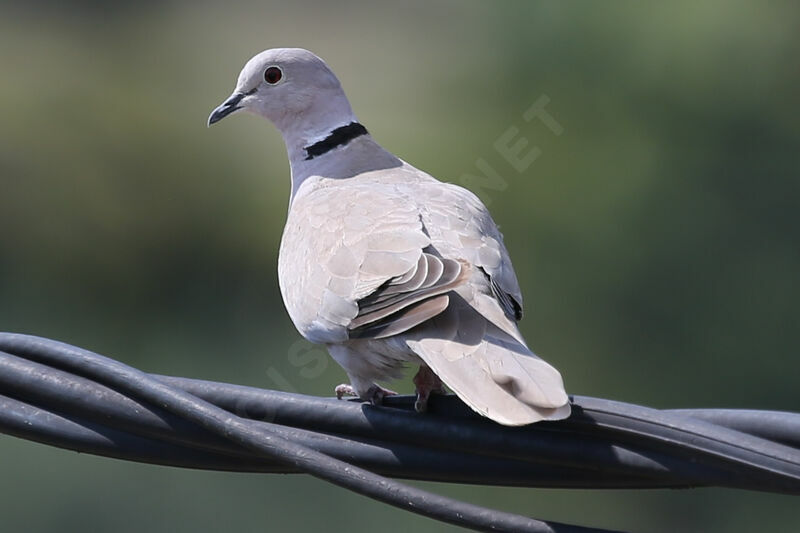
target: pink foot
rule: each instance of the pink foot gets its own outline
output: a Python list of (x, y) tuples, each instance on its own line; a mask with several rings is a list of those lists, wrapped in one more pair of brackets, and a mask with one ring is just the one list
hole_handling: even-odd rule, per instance
[(383, 399), (387, 396), (393, 396), (398, 394), (393, 391), (383, 388), (377, 385), (372, 385), (368, 390), (366, 394), (362, 399), (369, 402), (373, 405), (382, 405)]
[(420, 365), (419, 370), (413, 379), (416, 388), (417, 398), (415, 402), (415, 410), (420, 413), (427, 411), (427, 404), (431, 393), (441, 394), (445, 394), (446, 391), (442, 382), (438, 376), (426, 365)]

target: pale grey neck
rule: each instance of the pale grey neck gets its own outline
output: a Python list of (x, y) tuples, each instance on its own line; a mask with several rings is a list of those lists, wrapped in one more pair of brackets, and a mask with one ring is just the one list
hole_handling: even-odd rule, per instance
[(335, 90), (321, 91), (313, 95), (311, 99), (301, 111), (289, 112), (275, 116), (268, 116), (282, 134), (290, 160), (304, 153), (304, 148), (322, 140), (336, 128), (358, 121), (344, 93), (338, 86)]
[(334, 148), (322, 155), (308, 159), (305, 149), (291, 149), (287, 141), (291, 171), (292, 187), (290, 203), (303, 183), (311, 177), (316, 177), (332, 179), (347, 179), (367, 172), (398, 167), (403, 165), (401, 160), (381, 147), (368, 133), (353, 139), (345, 145)]

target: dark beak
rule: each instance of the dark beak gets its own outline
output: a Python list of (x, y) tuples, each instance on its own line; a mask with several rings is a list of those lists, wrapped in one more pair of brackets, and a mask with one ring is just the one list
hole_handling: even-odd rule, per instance
[(219, 106), (213, 110), (208, 119), (208, 126), (212, 125), (241, 108), (239, 104), (246, 94), (239, 92), (235, 92)]

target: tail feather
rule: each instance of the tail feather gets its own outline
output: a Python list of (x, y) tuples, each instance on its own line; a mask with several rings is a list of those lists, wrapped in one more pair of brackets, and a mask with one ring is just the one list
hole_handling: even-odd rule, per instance
[(458, 298), (451, 298), (451, 305), (441, 314), (426, 323), (426, 327), (408, 332), (406, 343), (442, 380), (454, 392), (475, 411), (501, 424), (515, 426), (528, 424), (542, 420), (558, 420), (570, 416), (570, 406), (560, 373), (553, 367), (535, 355), (523, 344), (489, 322), (462, 300), (463, 305), (459, 305)]

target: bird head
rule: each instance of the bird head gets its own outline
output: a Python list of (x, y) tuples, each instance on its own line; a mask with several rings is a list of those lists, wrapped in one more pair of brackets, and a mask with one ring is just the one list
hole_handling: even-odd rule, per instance
[(302, 137), (307, 140), (316, 136), (326, 134), (336, 127), (356, 120), (338, 79), (323, 60), (307, 50), (296, 48), (277, 48), (261, 52), (247, 62), (239, 75), (236, 87), (230, 97), (212, 111), (208, 119), (209, 126), (238, 111), (245, 111), (268, 118), (287, 137)]

